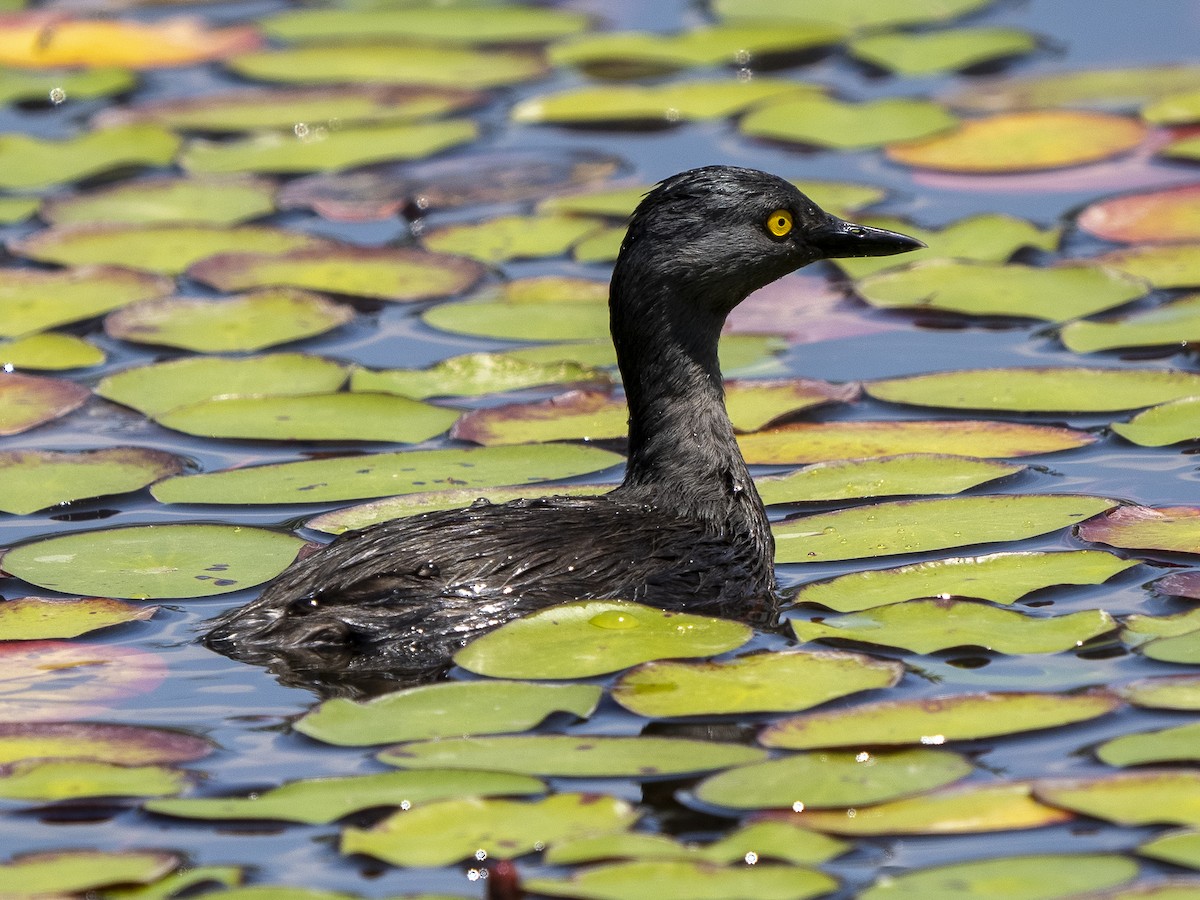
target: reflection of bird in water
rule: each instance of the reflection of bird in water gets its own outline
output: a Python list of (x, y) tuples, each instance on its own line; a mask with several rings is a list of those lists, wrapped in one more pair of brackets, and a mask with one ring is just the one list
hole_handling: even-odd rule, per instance
[(676, 174), (647, 195), (634, 214), (613, 273), (610, 294), (611, 329), (630, 411), (628, 466), (623, 484), (604, 496), (523, 501), (422, 514), (349, 533), (284, 572), (258, 599), (219, 618), (207, 639), (211, 647), (236, 658), (270, 667), (287, 680), (336, 690), (376, 678), (405, 678), (438, 669), (470, 638), (518, 616), (571, 599), (616, 598), (764, 623), (775, 618), (773, 541), (761, 501), (739, 451), (725, 407), (716, 349), (726, 315), (750, 293), (791, 271), (823, 258), (894, 255), (924, 246), (908, 236), (847, 223), (826, 213), (786, 181), (755, 170), (717, 166)]

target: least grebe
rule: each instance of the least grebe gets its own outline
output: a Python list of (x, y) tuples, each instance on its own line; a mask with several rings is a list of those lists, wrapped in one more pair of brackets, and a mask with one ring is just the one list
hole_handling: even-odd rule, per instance
[(219, 618), (208, 637), (210, 646), (230, 656), (270, 667), (287, 679), (330, 688), (375, 677), (403, 679), (443, 668), (457, 649), (482, 632), (546, 606), (575, 599), (616, 598), (767, 624), (776, 614), (772, 537), (763, 506), (740, 453), (725, 406), (716, 347), (726, 317), (748, 294), (790, 272), (820, 259), (891, 255), (925, 246), (905, 235), (847, 223), (823, 211), (787, 181), (756, 170), (714, 165), (670, 177), (647, 195), (633, 215), (613, 273), (610, 290), (611, 330), (630, 414), (627, 470), (621, 486), (600, 497), (539, 499), (422, 514), (347, 533), (284, 572), (258, 599)]

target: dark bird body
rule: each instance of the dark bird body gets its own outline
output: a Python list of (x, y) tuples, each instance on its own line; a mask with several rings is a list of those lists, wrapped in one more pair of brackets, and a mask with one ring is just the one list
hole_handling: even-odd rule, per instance
[(373, 678), (404, 678), (439, 670), (466, 641), (497, 625), (547, 606), (574, 599), (614, 598), (765, 623), (774, 619), (776, 596), (772, 539), (765, 511), (737, 446), (725, 408), (717, 354), (718, 338), (727, 314), (751, 292), (808, 263), (825, 258), (888, 255), (924, 246), (903, 235), (844, 222), (824, 212), (791, 184), (756, 170), (714, 166), (674, 175), (646, 196), (632, 219), (611, 279), (611, 329), (630, 412), (628, 465), (623, 484), (604, 496), (490, 503), (396, 520), (344, 535), (283, 573), (258, 599), (221, 617), (207, 638), (211, 647), (236, 658), (268, 666), (287, 680), (334, 689)]

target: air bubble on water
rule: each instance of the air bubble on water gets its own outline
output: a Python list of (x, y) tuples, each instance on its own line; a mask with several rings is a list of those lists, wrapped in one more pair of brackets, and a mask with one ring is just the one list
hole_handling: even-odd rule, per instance
[(52, 104), (56, 106), (62, 104), (66, 99), (66, 91), (61, 87), (56, 86), (49, 91), (49, 99)]

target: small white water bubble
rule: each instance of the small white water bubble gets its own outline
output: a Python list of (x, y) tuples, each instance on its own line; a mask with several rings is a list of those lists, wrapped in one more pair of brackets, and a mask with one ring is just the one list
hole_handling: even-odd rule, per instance
[(66, 92), (62, 87), (57, 86), (50, 89), (49, 94), (49, 99), (52, 104), (57, 106), (63, 103), (66, 99)]

